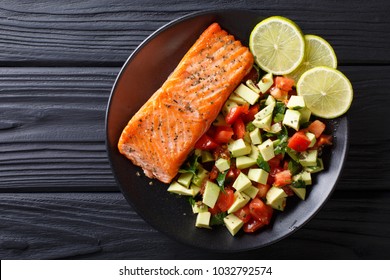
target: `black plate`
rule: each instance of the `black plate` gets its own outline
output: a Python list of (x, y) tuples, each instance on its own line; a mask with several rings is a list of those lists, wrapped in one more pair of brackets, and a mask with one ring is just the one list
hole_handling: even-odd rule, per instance
[(330, 121), (328, 127), (335, 137), (334, 145), (324, 153), (324, 159), (326, 170), (316, 175), (305, 202), (293, 197), (288, 200), (286, 210), (276, 214), (271, 226), (255, 234), (249, 234), (239, 233), (233, 238), (225, 227), (217, 227), (212, 230), (194, 228), (195, 217), (186, 198), (170, 194), (166, 191), (167, 185), (145, 177), (141, 169), (135, 166), (127, 159), (118, 152), (117, 143), (123, 129), (129, 120), (136, 112), (161, 85), (202, 32), (213, 22), (217, 22), (226, 30), (247, 45), (249, 36), (252, 29), (259, 21), (271, 15), (261, 12), (256, 12), (241, 10), (223, 10), (221, 11), (208, 11), (189, 15), (173, 21), (159, 29), (146, 39), (131, 55), (120, 72), (113, 88), (108, 105), (106, 119), (106, 142), (109, 159), (118, 184), (127, 200), (140, 216), (156, 229), (181, 242), (206, 249), (220, 251), (237, 251), (253, 249), (271, 244), (291, 234), (312, 218), (329, 197), (335, 186), (343, 165), (347, 150), (348, 134), (348, 125), (346, 116)]

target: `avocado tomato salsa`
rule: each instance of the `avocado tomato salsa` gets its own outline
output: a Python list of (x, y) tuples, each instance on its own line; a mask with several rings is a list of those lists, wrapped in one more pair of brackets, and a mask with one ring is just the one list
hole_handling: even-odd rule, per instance
[(217, 225), (224, 225), (233, 236), (242, 229), (248, 233), (255, 232), (270, 223), (275, 212), (285, 210), (288, 197), (296, 196), (303, 200), (306, 196), (306, 190), (312, 183), (312, 174), (323, 170), (321, 155), (323, 147), (332, 144), (332, 136), (325, 133), (326, 125), (321, 121), (312, 117), (310, 110), (306, 108), (303, 98), (297, 95), (294, 87), (295, 81), (287, 77), (277, 76), (268, 73), (260, 77), (258, 70), (254, 69), (231, 95), (224, 105), (220, 113), (210, 128), (197, 142), (194, 151), (182, 167), (177, 178), (168, 188), (169, 192), (188, 196), (193, 212), (197, 215), (195, 227), (210, 228)]

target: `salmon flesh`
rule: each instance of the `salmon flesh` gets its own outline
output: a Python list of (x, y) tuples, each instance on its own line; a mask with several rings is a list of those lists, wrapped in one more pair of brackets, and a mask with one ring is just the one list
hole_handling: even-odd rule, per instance
[(172, 73), (163, 84), (139, 110), (130, 120), (121, 135), (118, 144), (119, 151), (136, 165), (141, 167), (148, 178), (156, 178), (165, 183), (170, 183), (177, 174), (181, 166), (194, 148), (195, 143), (209, 128), (217, 116), (228, 97), (252, 68), (254, 59), (248, 48), (244, 46), (237, 40), (221, 28), (219, 24), (213, 23), (205, 30), (185, 55)]

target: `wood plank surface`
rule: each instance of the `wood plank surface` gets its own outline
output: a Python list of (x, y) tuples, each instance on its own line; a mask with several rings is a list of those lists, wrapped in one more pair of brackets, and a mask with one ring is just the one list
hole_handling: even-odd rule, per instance
[[(351, 192), (337, 191), (316, 217), (297, 232), (282, 241), (267, 247), (251, 251), (231, 254), (209, 252), (179, 244), (153, 229), (138, 216), (118, 193), (41, 194), (1, 194), (0, 199), (0, 229), (1, 233), (0, 244), (0, 259), (95, 259), (99, 258), (114, 259), (241, 259), (288, 259), (293, 257), (297, 259), (385, 259), (390, 257), (389, 227), (390, 215), (390, 194), (386, 192), (354, 192), (351, 197)], [(378, 211), (371, 211), (373, 204)]]
[[(52, 68), (0, 68), (0, 186), (0, 190), (9, 192), (16, 191), (114, 191), (118, 190), (109, 166), (105, 148), (104, 120), (107, 103), (112, 85), (119, 68), (94, 67)], [(344, 66), (339, 68), (350, 78), (355, 90), (354, 102), (348, 114), (350, 121), (350, 148), (345, 168), (338, 187), (343, 190), (352, 189), (362, 190), (368, 187), (373, 190), (387, 190), (390, 171), (390, 164), (388, 160), (390, 135), (389, 131), (376, 124), (388, 119), (387, 106), (376, 106), (387, 102), (387, 93), (383, 88), (390, 88), (388, 76), (390, 66)]]
[[(210, 259), (214, 258), (225, 259), (289, 259), (292, 251), (296, 259), (385, 259), (390, 257), (389, 227), (390, 215), (390, 194), (383, 192), (373, 192), (369, 193), (355, 192), (353, 196), (344, 192), (336, 192), (319, 214), (299, 231), (282, 241), (267, 247), (251, 251), (232, 254), (210, 252), (189, 247), (172, 240), (152, 228), (141, 219), (124, 200), (120, 194), (114, 193), (44, 194), (3, 194), (0, 198), (0, 228), (1, 232), (0, 247), (0, 259), (35, 259), (39, 258), (50, 259), (91, 259), (102, 258), (125, 259)], [(382, 210), (372, 211), (371, 203), (377, 205)], [(315, 244), (315, 252), (311, 246)]]
[(168, 0), (162, 5), (156, 5), (156, 0), (135, 0), (131, 1), (111, 0), (63, 1), (4, 0), (0, 2), (0, 64), (4, 66), (120, 66), (134, 49), (150, 34), (168, 22), (186, 14), (202, 10), (238, 8), (258, 11), (265, 16), (278, 14), (286, 16), (296, 21), (306, 34), (314, 33), (325, 37), (332, 45), (339, 56), (341, 64), (360, 63), (390, 64), (388, 49), (390, 42), (389, 17), (390, 1), (365, 2), (355, 1), (261, 1), (222, 1), (214, 0), (202, 2)]

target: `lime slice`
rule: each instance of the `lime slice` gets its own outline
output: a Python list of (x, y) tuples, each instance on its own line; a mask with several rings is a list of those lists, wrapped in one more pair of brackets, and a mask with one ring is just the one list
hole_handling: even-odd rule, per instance
[(321, 66), (322, 67), (315, 67), (302, 74), (297, 84), (297, 94), (304, 97), (306, 106), (311, 110), (312, 114), (321, 117), (330, 119), (340, 116), (348, 110), (352, 102), (353, 96), (353, 90), (350, 81), (339, 71), (335, 69)]
[(302, 32), (296, 24), (289, 19), (279, 16), (273, 16), (262, 21), (255, 26), (250, 35), (249, 44), (250, 49), (255, 58), (257, 64), (264, 70), (272, 73), (276, 75), (282, 75), (290, 73), (298, 67), (303, 60), (305, 47), (304, 38)]
[(329, 43), (324, 39), (318, 36), (314, 35), (304, 35), (305, 43), (305, 54), (302, 62), (296, 70), (289, 74), (287, 76), (293, 79), (297, 82), (302, 74), (308, 70), (314, 67), (321, 66), (325, 66), (337, 69), (337, 58), (335, 53), (333, 49)]

